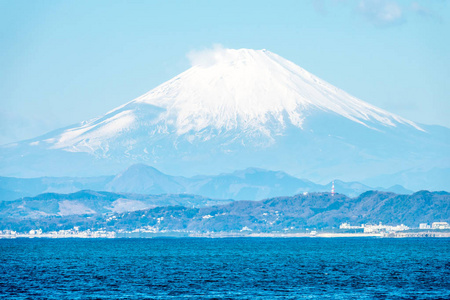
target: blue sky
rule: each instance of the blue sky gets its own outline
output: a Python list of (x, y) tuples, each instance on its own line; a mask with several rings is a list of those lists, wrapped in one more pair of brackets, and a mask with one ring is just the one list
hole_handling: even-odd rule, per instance
[(450, 126), (450, 5), (449, 0), (422, 1), (367, 0), (349, 1), (342, 0), (288, 1), (20, 1), (0, 0), (0, 144), (33, 137), (61, 127), (96, 117), (146, 92), (188, 68), (187, 53), (220, 44), (228, 48), (240, 48), (267, 49), (288, 59), (334, 85), (365, 101), (420, 123)]

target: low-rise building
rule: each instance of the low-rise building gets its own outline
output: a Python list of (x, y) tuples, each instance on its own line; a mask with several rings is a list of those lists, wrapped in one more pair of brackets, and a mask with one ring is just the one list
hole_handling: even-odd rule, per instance
[(342, 229), (359, 229), (364, 227), (364, 225), (360, 226), (352, 226), (348, 223), (342, 223), (339, 228)]
[(432, 225), (432, 229), (450, 229), (450, 224), (449, 226), (448, 222), (433, 222)]
[(420, 223), (419, 225), (419, 229), (431, 229), (431, 226), (427, 223)]
[(364, 227), (364, 233), (374, 233), (387, 232), (391, 232), (404, 231), (409, 229), (409, 227), (403, 224), (394, 226), (384, 225), (381, 222), (377, 225), (367, 225), (367, 223)]

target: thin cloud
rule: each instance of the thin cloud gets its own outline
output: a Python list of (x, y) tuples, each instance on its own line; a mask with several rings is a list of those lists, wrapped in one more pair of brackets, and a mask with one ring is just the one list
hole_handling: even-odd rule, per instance
[(226, 54), (226, 50), (223, 46), (219, 44), (215, 44), (212, 48), (208, 48), (200, 50), (193, 50), (188, 53), (187, 56), (192, 66), (201, 66), (205, 67), (213, 65), (216, 62), (222, 57)]
[(404, 20), (403, 10), (400, 5), (394, 1), (384, 0), (361, 0), (357, 7), (357, 11), (362, 15), (369, 21), (375, 25), (381, 26), (401, 24)]
[(411, 5), (411, 10), (416, 13), (420, 16), (425, 18), (429, 18), (439, 20), (440, 22), (441, 18), (436, 12), (435, 12), (428, 8), (421, 5), (416, 1), (413, 1)]
[(325, 7), (325, 0), (313, 0), (313, 6), (316, 12), (318, 12), (320, 14), (326, 14), (327, 12), (326, 8)]
[(401, 5), (395, 0), (361, 0), (357, 1), (339, 0), (312, 0), (312, 5), (314, 9), (318, 14), (325, 15), (337, 5), (346, 7), (354, 11), (358, 15), (362, 16), (369, 22), (378, 27), (384, 27), (403, 24), (409, 19), (414, 16), (419, 16), (425, 19), (438, 21), (442, 21), (442, 18), (439, 13), (429, 8), (431, 2), (410, 1)]

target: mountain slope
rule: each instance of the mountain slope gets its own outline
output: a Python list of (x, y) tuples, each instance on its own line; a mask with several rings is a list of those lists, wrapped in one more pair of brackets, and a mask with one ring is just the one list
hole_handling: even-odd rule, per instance
[(151, 164), (165, 172), (181, 175), (207, 174), (225, 172), (254, 166), (266, 169), (280, 170), (305, 178), (322, 182), (336, 178), (347, 180), (359, 180), (418, 167), (426, 169), (450, 166), (450, 130), (442, 127), (420, 125), (368, 104), (331, 85), (285, 59), (266, 50), (217, 50), (205, 63), (197, 65), (141, 96), (109, 112), (101, 117), (30, 140), (5, 146), (0, 149), (0, 171), (2, 175), (15, 176), (67, 175), (88, 176), (116, 173), (136, 162)]
[(19, 214), (21, 208), (17, 205), (5, 207), (0, 205), (0, 230), (9, 229), (20, 231), (27, 231), (40, 228), (45, 231), (67, 229), (71, 229), (75, 226), (79, 226), (81, 230), (94, 229), (110, 230), (114, 231), (142, 229), (152, 232), (228, 232), (233, 231), (238, 232), (243, 230), (257, 232), (286, 232), (322, 228), (337, 228), (341, 223), (345, 222), (353, 224), (377, 224), (381, 222), (387, 225), (395, 225), (404, 224), (411, 227), (416, 227), (421, 223), (430, 223), (440, 221), (450, 222), (450, 194), (445, 192), (433, 192), (422, 191), (411, 195), (398, 195), (391, 193), (370, 191), (355, 198), (350, 198), (338, 194), (333, 196), (329, 193), (314, 193), (289, 197), (272, 198), (260, 201), (235, 201), (228, 204), (196, 208), (181, 206), (158, 207), (149, 209), (128, 212), (124, 211), (107, 215), (91, 214), (89, 218), (82, 215), (62, 215), (37, 219), (25, 218)]
[[(84, 178), (69, 177), (59, 178), (30, 178), (26, 179), (16, 178), (0, 177), (0, 201), (15, 200), (22, 197), (33, 196), (44, 193), (71, 193), (86, 189), (119, 193), (148, 194), (193, 194), (216, 199), (253, 200), (259, 200), (267, 198), (293, 195), (306, 192), (323, 192), (331, 190), (331, 183), (324, 185), (317, 184), (307, 180), (297, 178), (280, 171), (276, 172), (255, 168), (250, 168), (230, 173), (223, 173), (218, 175), (186, 177), (167, 175), (150, 166), (138, 164), (132, 166), (115, 176), (108, 176)], [(336, 179), (335, 184), (336, 192), (352, 197), (374, 188), (355, 182), (344, 182)], [(413, 192), (400, 187), (393, 189), (375, 188), (379, 190), (396, 192), (406, 194)]]
[(137, 164), (131, 166), (116, 176), (105, 186), (105, 190), (116, 192), (123, 192), (145, 194), (159, 194), (170, 193), (172, 194), (185, 193), (186, 191), (185, 187), (181, 184), (177, 182), (177, 178), (164, 174), (152, 167), (142, 164)]
[(423, 131), (417, 124), (366, 103), (334, 87), (292, 63), (271, 52), (264, 50), (258, 51), (246, 49), (235, 50), (230, 49), (218, 52), (214, 61), (209, 64), (197, 65), (140, 97), (108, 113), (103, 117), (86, 123), (81, 126), (66, 130), (52, 142), (54, 148), (62, 148), (70, 151), (95, 152), (100, 149), (105, 150), (105, 141), (145, 125), (153, 125), (151, 129), (155, 132), (173, 132), (178, 136), (187, 134), (190, 141), (208, 139), (225, 131), (237, 129), (247, 135), (272, 139), (274, 135), (282, 133), (286, 126), (291, 125), (301, 128), (310, 111), (320, 111), (336, 114), (367, 127), (393, 127), (404, 125)]
[(206, 198), (195, 195), (145, 195), (120, 193), (100, 192), (85, 190), (74, 193), (67, 194), (47, 193), (32, 197), (27, 197), (14, 201), (4, 202), (0, 202), (0, 219), (8, 218), (21, 219), (36, 219), (53, 216), (92, 215), (110, 213), (120, 213), (132, 211), (141, 210), (162, 206), (169, 206), (180, 205), (188, 207), (198, 207), (212, 205), (228, 204), (231, 200), (219, 200)]

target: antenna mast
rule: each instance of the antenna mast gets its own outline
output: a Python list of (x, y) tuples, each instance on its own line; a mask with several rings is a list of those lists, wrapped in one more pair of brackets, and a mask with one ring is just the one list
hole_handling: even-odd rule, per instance
[(334, 196), (335, 194), (335, 189), (334, 180), (332, 183), (331, 194), (331, 196)]

